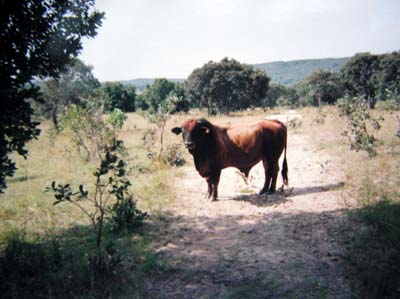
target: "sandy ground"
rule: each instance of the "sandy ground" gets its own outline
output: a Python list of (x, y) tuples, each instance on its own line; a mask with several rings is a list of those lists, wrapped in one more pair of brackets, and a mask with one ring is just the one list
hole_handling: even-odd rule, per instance
[[(265, 180), (261, 162), (252, 169), (247, 183), (235, 168), (223, 169), (219, 189), (219, 199), (216, 203), (206, 199), (206, 182), (197, 173), (192, 162), (185, 166), (184, 174), (177, 182), (178, 197), (174, 206), (160, 222), (151, 224), (151, 234), (161, 258), (167, 261), (167, 270), (146, 278), (143, 293), (144, 298), (351, 298), (350, 286), (342, 265), (343, 252), (337, 241), (344, 228), (345, 217), (343, 212), (344, 206), (341, 199), (341, 190), (344, 184), (344, 175), (335, 158), (319, 151), (311, 136), (293, 133), (289, 130), (287, 158), (289, 167), (289, 186), (283, 193), (271, 195), (257, 195)], [(278, 187), (283, 183), (279, 174)], [(287, 121), (288, 116), (282, 118)]]

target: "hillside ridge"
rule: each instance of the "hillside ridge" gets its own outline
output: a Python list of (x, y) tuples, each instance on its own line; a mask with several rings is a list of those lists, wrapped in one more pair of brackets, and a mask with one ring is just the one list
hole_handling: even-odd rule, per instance
[[(284, 61), (277, 61), (252, 64), (257, 69), (265, 70), (268, 76), (271, 77), (271, 83), (276, 83), (286, 85), (293, 85), (299, 82), (308, 76), (313, 72), (319, 69), (327, 70), (334, 72), (338, 72), (343, 65), (347, 62), (350, 57), (344, 57), (340, 58), (332, 58), (310, 59), (304, 59)], [(136, 79), (118, 81), (124, 84), (130, 84), (136, 87), (137, 89), (142, 90), (148, 85), (153, 84), (155, 78), (134, 78)], [(169, 80), (175, 82), (182, 82), (186, 80), (185, 78), (166, 78)]]

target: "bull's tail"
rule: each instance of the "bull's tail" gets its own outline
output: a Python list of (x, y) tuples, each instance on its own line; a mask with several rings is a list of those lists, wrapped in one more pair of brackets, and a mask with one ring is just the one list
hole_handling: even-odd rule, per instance
[(285, 130), (284, 131), (285, 144), (284, 151), (284, 159), (282, 165), (282, 169), (281, 174), (283, 179), (283, 183), (286, 185), (288, 185), (288, 168), (286, 156), (287, 142), (287, 130), (285, 126), (284, 125)]

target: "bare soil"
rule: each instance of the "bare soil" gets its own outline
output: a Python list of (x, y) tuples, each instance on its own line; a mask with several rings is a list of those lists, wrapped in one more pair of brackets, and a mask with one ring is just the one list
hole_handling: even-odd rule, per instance
[[(343, 263), (343, 250), (337, 241), (345, 228), (344, 204), (341, 199), (341, 192), (345, 177), (338, 163), (338, 159), (319, 149), (313, 137), (306, 134), (293, 132), (289, 129), (288, 145), (289, 187), (282, 192), (271, 195), (256, 195), (264, 183), (264, 174), (261, 162), (254, 167), (247, 182), (235, 168), (223, 169), (219, 189), (219, 199), (216, 203), (205, 198), (207, 188), (205, 180), (198, 175), (192, 163), (185, 166), (183, 176), (177, 179), (176, 191), (178, 195), (174, 207), (159, 221), (150, 224), (151, 237), (162, 260), (167, 261), (166, 270), (153, 273), (146, 278), (142, 293), (144, 298), (351, 298), (351, 291)], [(281, 176), (277, 185), (282, 184)]]

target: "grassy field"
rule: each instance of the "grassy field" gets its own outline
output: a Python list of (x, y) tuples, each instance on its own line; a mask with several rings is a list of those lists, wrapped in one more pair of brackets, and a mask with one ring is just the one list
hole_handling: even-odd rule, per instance
[[(348, 209), (349, 221), (343, 231), (342, 245), (346, 248), (347, 269), (354, 282), (353, 286), (354, 298), (398, 298), (400, 291), (398, 283), (400, 276), (400, 182), (400, 138), (395, 135), (398, 129), (398, 123), (396, 119), (396, 113), (377, 109), (372, 113), (374, 117), (383, 116), (384, 120), (380, 130), (374, 133), (377, 138), (377, 156), (371, 157), (365, 152), (350, 151), (346, 139), (341, 135), (346, 119), (338, 116), (337, 109), (332, 107), (327, 107), (320, 111), (316, 109), (306, 109), (302, 111), (305, 116), (302, 126), (298, 130), (314, 137), (321, 151), (326, 151), (340, 158), (346, 177), (345, 188), (342, 194), (344, 205)], [(371, 127), (369, 132), (373, 132)]]
[[(76, 186), (80, 184), (89, 185), (93, 183), (93, 172), (98, 164), (86, 162), (79, 156), (68, 136), (62, 133), (54, 137), (49, 132), (50, 124), (46, 122), (41, 125), (42, 132), (38, 140), (33, 140), (28, 144), (29, 156), (27, 160), (15, 155), (18, 170), (14, 177), (8, 180), (8, 187), (0, 197), (0, 280), (7, 281), (7, 286), (0, 287), (0, 291), (12, 298), (22, 297), (28, 294), (36, 294), (43, 297), (107, 297), (126, 294), (140, 299), (140, 285), (145, 274), (152, 271), (162, 271), (163, 264), (152, 251), (144, 228), (137, 233), (115, 238), (106, 235), (106, 240), (113, 242), (124, 260), (120, 268), (121, 273), (105, 277), (97, 277), (88, 266), (87, 252), (93, 249), (93, 238), (89, 232), (89, 224), (80, 211), (68, 204), (53, 205), (54, 200), (50, 194), (44, 193), (44, 189), (54, 180)], [(396, 114), (377, 109), (373, 114), (385, 116), (381, 130), (377, 133), (378, 153), (375, 157), (369, 157), (367, 153), (350, 151), (345, 138), (341, 135), (346, 119), (340, 116), (336, 107), (325, 107), (321, 109), (305, 108), (295, 111), (302, 116), (288, 122), (289, 134), (303, 134), (312, 138), (318, 145), (319, 150), (340, 157), (341, 167), (346, 174), (345, 188), (342, 195), (343, 201), (349, 212), (349, 222), (341, 241), (346, 248), (349, 275), (353, 277), (355, 298), (377, 298), (383, 294), (390, 299), (399, 292), (397, 282), (400, 277), (400, 174), (400, 139), (395, 136), (397, 129)], [(145, 130), (150, 126), (142, 116), (130, 113), (120, 135), (127, 149), (127, 154), (124, 158), (132, 168), (129, 177), (132, 183), (132, 190), (139, 208), (150, 213), (150, 221), (156, 221), (175, 201), (175, 185), (183, 174), (181, 169), (152, 162), (143, 147), (142, 137)], [(270, 114), (279, 114), (280, 110), (253, 110), (225, 116), (207, 117), (211, 121), (223, 125), (249, 121)], [(197, 118), (207, 116), (198, 110), (186, 115), (175, 115), (168, 121), (165, 136), (165, 145), (181, 142), (181, 138), (170, 133), (170, 129), (189, 117)], [(185, 151), (184, 158), (191, 163), (191, 158)]]

